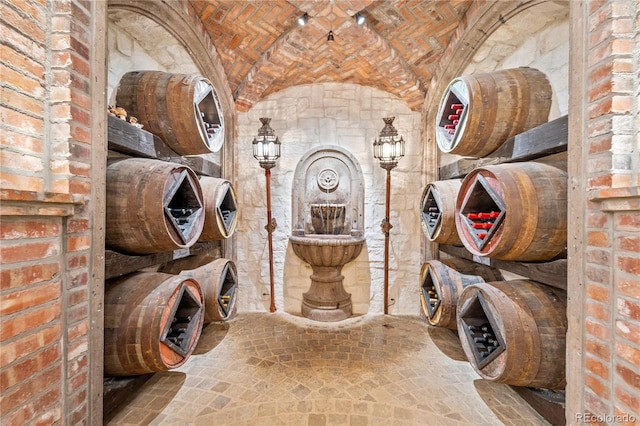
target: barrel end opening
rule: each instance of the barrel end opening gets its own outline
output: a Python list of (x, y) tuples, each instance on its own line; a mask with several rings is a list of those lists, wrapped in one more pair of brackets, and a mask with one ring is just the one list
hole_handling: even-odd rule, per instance
[(429, 267), (422, 283), (421, 288), (422, 295), (424, 299), (427, 310), (427, 314), (430, 319), (434, 317), (440, 305), (442, 298), (440, 293), (440, 289), (435, 285), (436, 279), (433, 275), (431, 266)]
[(440, 225), (442, 216), (442, 210), (439, 201), (434, 192), (432, 187), (430, 187), (425, 197), (422, 209), (422, 218), (423, 222), (426, 226), (429, 238), (433, 241), (437, 229)]
[(193, 347), (193, 335), (199, 333), (201, 324), (200, 318), (203, 314), (203, 306), (198, 297), (194, 295), (188, 287), (183, 285), (169, 316), (170, 320), (166, 323), (162, 333), (160, 341), (185, 358), (190, 354)]
[(195, 101), (194, 105), (197, 119), (199, 126), (203, 130), (208, 147), (211, 148), (212, 142), (223, 129), (224, 125), (219, 103), (212, 87), (210, 85), (201, 95), (200, 99)]
[(445, 152), (449, 152), (455, 147), (456, 143), (460, 136), (464, 127), (464, 123), (466, 119), (468, 107), (468, 103), (463, 95), (455, 92), (455, 85), (451, 85), (445, 94), (441, 102), (438, 115), (436, 119), (436, 129), (438, 133), (441, 147)]
[(459, 313), (459, 322), (466, 338), (470, 349), (473, 354), (477, 368), (482, 369), (491, 362), (499, 355), (506, 350), (506, 345), (493, 316), (482, 293), (476, 292), (469, 301), (466, 302)]
[(217, 208), (218, 215), (221, 219), (226, 235), (228, 236), (232, 234), (235, 227), (237, 211), (237, 205), (235, 196), (231, 186), (227, 186), (223, 196)]
[(198, 194), (200, 191), (196, 190), (197, 183), (189, 176), (186, 170), (183, 170), (178, 179), (168, 192), (165, 198), (164, 205), (165, 215), (176, 231), (183, 244), (187, 244), (199, 236), (202, 228), (200, 219), (203, 213), (203, 202)]
[(227, 318), (233, 313), (237, 292), (238, 282), (235, 267), (230, 267), (231, 261), (228, 262), (223, 271), (220, 288), (218, 296), (218, 304), (223, 315), (223, 318)]
[(506, 208), (502, 199), (491, 186), (484, 176), (476, 174), (464, 199), (460, 207), (459, 218), (464, 227), (466, 235), (470, 236), (473, 243), (479, 251), (483, 250), (487, 244), (496, 233), (502, 222), (506, 213)]

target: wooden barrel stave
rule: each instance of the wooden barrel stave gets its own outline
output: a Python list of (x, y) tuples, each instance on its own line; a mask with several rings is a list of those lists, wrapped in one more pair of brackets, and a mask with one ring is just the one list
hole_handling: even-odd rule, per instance
[[(197, 242), (204, 225), (203, 195), (198, 179), (194, 172), (186, 166), (157, 160), (132, 158), (112, 162), (107, 168), (106, 230), (105, 239), (106, 246), (125, 253), (146, 254), (189, 247)], [(174, 220), (164, 208), (183, 201), (189, 206), (193, 204), (194, 212)], [(179, 222), (186, 221), (181, 229)], [(170, 192), (175, 190), (172, 198)], [(174, 186), (182, 182), (178, 188)]]
[[(441, 151), (465, 156), (478, 157), (486, 156), (495, 150), (509, 138), (546, 122), (551, 106), (552, 88), (545, 75), (536, 69), (524, 67), (514, 69), (500, 70), (488, 73), (481, 73), (458, 77), (451, 81), (441, 100), (436, 120), (436, 142)], [(447, 118), (454, 111), (447, 105), (453, 102), (464, 106), (451, 136), (445, 126), (451, 126), (452, 121)]]
[[(203, 296), (199, 284), (194, 279), (167, 274), (146, 272), (139, 272), (108, 282), (105, 288), (105, 363), (105, 374), (112, 376), (128, 376), (163, 371), (179, 367), (185, 362), (195, 348), (201, 332), (204, 317), (202, 304)], [(178, 353), (163, 337), (163, 332), (170, 326), (175, 310), (189, 304), (192, 305), (190, 311), (194, 312), (188, 324), (189, 332)]]
[[(159, 136), (172, 150), (181, 155), (205, 154), (219, 150), (224, 140), (224, 129), (223, 116), (220, 112), (220, 106), (213, 87), (208, 80), (198, 75), (167, 73), (159, 71), (133, 71), (125, 74), (121, 79), (116, 94), (116, 104), (126, 109), (130, 115), (136, 116), (145, 129)], [(215, 127), (216, 130), (208, 130), (207, 126)], [(205, 118), (198, 117), (200, 113), (205, 114)]]
[(237, 312), (237, 270), (234, 262), (228, 259), (204, 255), (202, 256), (190, 256), (159, 266), (159, 272), (194, 278), (201, 286), (204, 296), (204, 324), (213, 322), (230, 320)]
[[(566, 314), (566, 293), (558, 289), (550, 287), (528, 280), (515, 280), (474, 284), (466, 288), (459, 297), (457, 313), (458, 332), (463, 349), (469, 361), (480, 376), (488, 380), (518, 386), (537, 387), (551, 389), (562, 389), (566, 385), (565, 372), (565, 352), (567, 323)], [(492, 322), (491, 332), (501, 336), (502, 352), (496, 352), (495, 356), (478, 357), (478, 350), (469, 326), (477, 316), (478, 306), (482, 306), (482, 313), (488, 321)], [(481, 297), (484, 303), (477, 303)]]
[[(474, 262), (458, 258), (450, 258), (452, 259), (432, 260), (424, 263), (420, 273), (420, 283), (422, 291), (420, 296), (423, 313), (431, 325), (448, 328), (453, 330), (457, 329), (456, 316), (456, 309), (459, 296), (466, 287), (473, 284), (488, 281), (502, 280), (502, 276), (499, 270)], [(432, 286), (432, 291), (437, 301), (427, 300), (429, 289), (425, 289), (425, 285)]]
[[(430, 241), (442, 244), (448, 244), (461, 246), (462, 244), (455, 225), (455, 209), (457, 196), (461, 185), (462, 179), (451, 179), (431, 182), (426, 186), (423, 192), (421, 206), (421, 222), (423, 231)], [(433, 219), (427, 210), (434, 204), (439, 216), (435, 225), (430, 225), (429, 221)]]
[(203, 193), (205, 201), (205, 219), (203, 229), (199, 241), (215, 241), (229, 238), (235, 232), (238, 217), (237, 212), (237, 201), (235, 191), (230, 182), (224, 179), (201, 176), (200, 183)]
[[(546, 261), (564, 253), (566, 249), (567, 176), (564, 171), (542, 163), (527, 162), (480, 167), (468, 174), (463, 181), (456, 204), (456, 227), (463, 244), (472, 254), (505, 260), (532, 261)], [(502, 209), (504, 213), (496, 221), (490, 232), (481, 241), (473, 235), (481, 235), (471, 228), (472, 222), (466, 218), (468, 214), (482, 208), (475, 205), (481, 197), (477, 195), (478, 187), (482, 193), (485, 184), (500, 201), (486, 210)]]

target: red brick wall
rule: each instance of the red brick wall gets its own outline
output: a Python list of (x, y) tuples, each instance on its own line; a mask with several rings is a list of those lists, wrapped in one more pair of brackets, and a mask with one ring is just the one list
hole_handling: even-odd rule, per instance
[(3, 42), (0, 46), (0, 63), (3, 85), (0, 89), (0, 108), (4, 125), (0, 130), (1, 149), (0, 190), (1, 203), (0, 250), (2, 265), (0, 289), (0, 407), (3, 425), (40, 424), (89, 424), (89, 280), (91, 265), (92, 213), (91, 192), (91, 73), (92, 2), (65, 0), (15, 0), (3, 4), (1, 19), (4, 27)]
[(592, 420), (621, 423), (630, 420), (640, 423), (640, 205), (638, 181), (640, 139), (638, 135), (639, 124), (638, 77), (639, 67), (637, 50), (639, 41), (640, 16), (637, 3), (632, 0), (588, 1), (583, 11), (588, 29), (586, 39), (586, 129), (584, 179), (587, 189), (587, 202), (585, 208), (584, 275), (583, 367), (584, 371), (583, 412), (593, 415)]

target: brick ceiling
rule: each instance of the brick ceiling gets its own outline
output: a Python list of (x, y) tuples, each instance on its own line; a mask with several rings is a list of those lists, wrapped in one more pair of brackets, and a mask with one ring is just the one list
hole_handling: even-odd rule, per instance
[[(420, 110), (437, 62), (473, 0), (288, 0), (250, 1), (228, 0), (189, 0), (190, 5), (201, 20), (221, 58), (238, 110), (247, 111), (265, 96), (292, 86), (320, 82), (346, 82), (375, 87), (403, 98), (413, 110)], [(358, 12), (365, 16), (366, 22), (362, 27), (356, 24), (354, 16)], [(297, 18), (306, 12), (309, 18), (305, 26), (298, 25)], [(327, 38), (331, 29), (336, 39), (328, 43)]]

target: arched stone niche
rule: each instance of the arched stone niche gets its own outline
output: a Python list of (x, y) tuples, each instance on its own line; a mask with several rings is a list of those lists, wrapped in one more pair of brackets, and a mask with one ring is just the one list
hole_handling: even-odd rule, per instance
[[(292, 190), (292, 235), (298, 236), (312, 234), (343, 234), (359, 237), (364, 236), (364, 181), (361, 168), (356, 158), (349, 152), (338, 146), (328, 145), (313, 148), (302, 157), (295, 169)], [(331, 225), (331, 229), (327, 231), (326, 226), (318, 226), (318, 220), (324, 220), (318, 216), (328, 212), (324, 207), (333, 207), (331, 217), (326, 217), (326, 222), (340, 219), (340, 225)], [(340, 212), (334, 214), (336, 206), (340, 207)], [(335, 217), (342, 214), (344, 220)]]
[[(233, 98), (223, 67), (216, 50), (200, 21), (190, 15), (183, 2), (161, 2), (149, 1), (109, 0), (107, 9), (109, 22), (117, 24), (119, 28), (124, 28), (144, 53), (132, 61), (138, 70), (145, 69), (189, 74), (197, 73), (211, 82), (222, 111), (224, 126), (224, 145), (228, 147), (221, 154), (222, 175), (231, 177), (235, 147), (230, 147), (235, 139), (236, 116)], [(119, 75), (135, 69), (120, 69), (109, 76), (111, 80), (119, 79)], [(119, 40), (123, 43), (117, 47), (126, 50), (136, 46), (127, 46), (127, 40)], [(111, 91), (118, 81), (109, 81), (107, 90)]]

